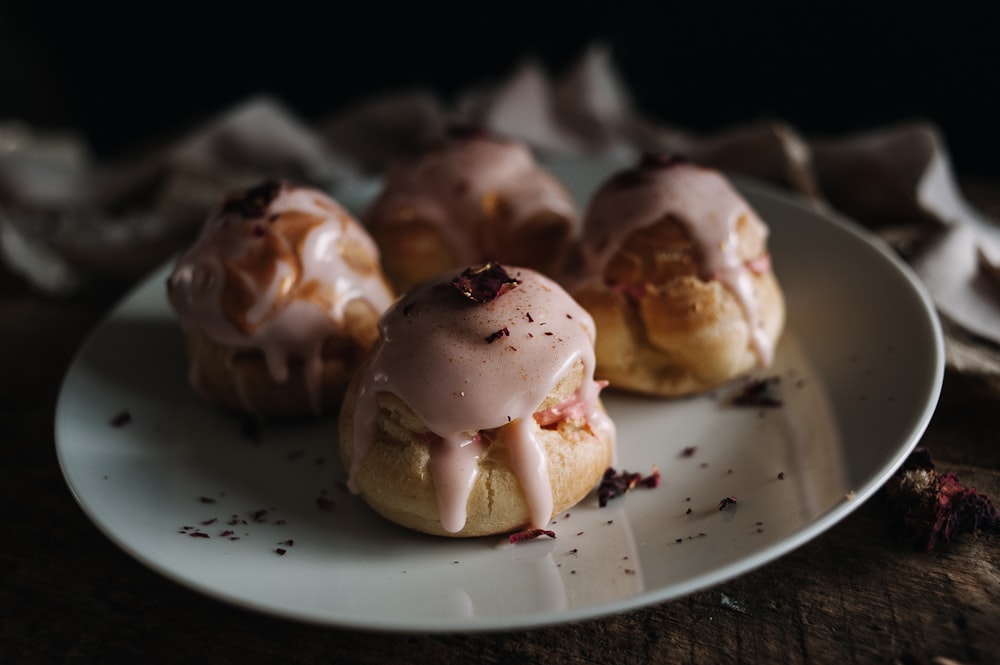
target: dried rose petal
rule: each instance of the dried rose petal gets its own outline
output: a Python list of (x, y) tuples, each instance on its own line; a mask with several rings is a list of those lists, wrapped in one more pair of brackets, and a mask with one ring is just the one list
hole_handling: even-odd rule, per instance
[(268, 207), (281, 191), (282, 183), (276, 180), (269, 180), (230, 197), (223, 202), (222, 209), (223, 213), (237, 214), (245, 218), (250, 219), (262, 216)]
[(657, 466), (654, 465), (652, 474), (643, 478), (639, 482), (640, 485), (647, 488), (655, 488), (659, 486), (660, 478), (660, 472)]
[(915, 449), (897, 472), (885, 486), (885, 492), (901, 521), (904, 534), (916, 548), (931, 551), (939, 544), (948, 543), (963, 533), (974, 533), (980, 529), (1000, 530), (1000, 513), (987, 496), (972, 488), (965, 487), (953, 472), (938, 473), (928, 450), (921, 447)]
[(780, 381), (780, 377), (775, 376), (769, 378), (757, 379), (747, 382), (741, 390), (732, 398), (731, 403), (736, 406), (763, 407), (772, 408), (782, 406), (782, 401), (775, 394), (775, 390)]
[(547, 536), (551, 538), (556, 538), (554, 531), (536, 528), (533, 528), (522, 531), (513, 533), (509, 536), (509, 541), (513, 544), (537, 538), (543, 535)]
[(658, 487), (660, 476), (658, 468), (654, 465), (652, 475), (644, 477), (640, 473), (624, 471), (618, 473), (612, 466), (606, 470), (598, 488), (598, 501), (600, 507), (604, 507), (610, 499), (623, 495), (637, 486), (652, 488)]
[(932, 549), (939, 540), (946, 542), (963, 533), (973, 533), (980, 529), (1000, 529), (1000, 511), (994, 506), (986, 495), (979, 493), (976, 489), (963, 486), (955, 474), (948, 472), (939, 476), (937, 489), (939, 506), (927, 548)]
[(501, 337), (510, 335), (508, 327), (504, 326), (504, 327), (496, 331), (485, 338), (485, 341), (490, 344), (491, 344), (495, 341)]
[(468, 268), (464, 270), (452, 280), (452, 285), (467, 298), (478, 303), (490, 302), (520, 284), (520, 280), (510, 276), (503, 267), (494, 262), (488, 262), (480, 266)]

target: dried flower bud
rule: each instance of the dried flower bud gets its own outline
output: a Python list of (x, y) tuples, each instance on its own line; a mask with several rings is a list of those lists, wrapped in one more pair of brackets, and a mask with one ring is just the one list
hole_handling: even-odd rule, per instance
[(900, 520), (904, 536), (910, 540), (915, 548), (931, 551), (939, 544), (947, 543), (964, 533), (974, 533), (980, 529), (1000, 530), (1000, 511), (993, 505), (988, 497), (975, 489), (963, 486), (954, 472), (938, 473), (928, 450), (921, 447), (915, 449), (897, 472), (885, 486), (885, 493)]

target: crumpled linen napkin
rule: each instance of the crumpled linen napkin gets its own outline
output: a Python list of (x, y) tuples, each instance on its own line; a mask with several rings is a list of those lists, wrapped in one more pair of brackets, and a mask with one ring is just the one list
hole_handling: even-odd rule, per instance
[(881, 235), (909, 261), (926, 286), (946, 323), (950, 366), (1000, 378), (1000, 227), (966, 202), (957, 186), (942, 133), (930, 122), (914, 120), (846, 137), (806, 137), (786, 123), (766, 120), (702, 135), (649, 118), (634, 106), (606, 47), (598, 43), (586, 50), (566, 76), (553, 79), (539, 62), (527, 57), (504, 80), (472, 89), (449, 105), (429, 91), (389, 92), (307, 125), (277, 99), (253, 96), (179, 140), (118, 164), (93, 163), (79, 137), (39, 135), (20, 123), (0, 121), (0, 260), (46, 294), (70, 294), (91, 275), (136, 278), (178, 250), (197, 231), (209, 206), (225, 191), (270, 177), (285, 177), (332, 191), (378, 174), (392, 158), (418, 151), (450, 122), (465, 121), (529, 142), (541, 155), (594, 156), (630, 161), (645, 151), (665, 151), (725, 170), (761, 179), (847, 215)]
[(356, 172), (349, 158), (338, 155), (311, 129), (274, 99), (253, 99), (221, 115), (179, 141), (118, 164), (93, 163), (80, 137), (38, 135), (22, 123), (0, 123), (0, 260), (44, 292), (57, 295), (72, 293), (89, 276), (110, 276), (129, 280), (156, 266), (193, 235), (209, 207), (225, 190), (254, 183), (264, 177), (281, 176), (325, 187)]

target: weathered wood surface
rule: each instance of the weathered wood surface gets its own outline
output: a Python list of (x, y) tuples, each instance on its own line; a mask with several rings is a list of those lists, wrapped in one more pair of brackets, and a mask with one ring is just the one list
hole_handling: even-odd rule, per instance
[[(77, 506), (60, 474), (53, 442), (54, 407), (62, 377), (82, 339), (119, 297), (120, 287), (96, 288), (65, 302), (33, 296), (17, 279), (3, 274), (0, 281), (0, 473), (3, 544), (0, 548), (0, 663), (388, 663), (431, 662), (441, 664), (546, 662), (550, 665), (592, 663), (924, 663), (942, 657), (965, 663), (1000, 663), (1000, 535), (968, 536), (930, 553), (912, 551), (894, 537), (886, 506), (876, 497), (831, 530), (774, 563), (712, 589), (672, 602), (578, 624), (524, 631), (462, 635), (378, 634), (299, 624), (235, 608), (190, 591), (135, 562), (100, 533)], [(955, 471), (966, 484), (1000, 500), (1000, 397), (990, 385), (949, 373), (939, 407), (924, 438), (941, 469)]]

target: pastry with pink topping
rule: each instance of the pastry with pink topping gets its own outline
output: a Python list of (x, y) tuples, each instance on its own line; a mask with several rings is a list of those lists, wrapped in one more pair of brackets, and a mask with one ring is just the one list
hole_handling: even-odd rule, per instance
[(579, 247), (582, 258), (578, 273), (561, 281), (594, 318), (597, 329), (597, 376), (619, 389), (660, 396), (688, 395), (708, 391), (752, 370), (770, 365), (785, 319), (784, 296), (772, 268), (767, 243), (769, 228), (721, 172), (663, 155), (646, 155), (637, 165), (614, 174), (594, 193), (584, 214), (584, 229)]
[(387, 169), (382, 190), (363, 216), (363, 221), (382, 250), (384, 270), (399, 294), (414, 284), (446, 270), (493, 261), (527, 267), (551, 275), (578, 234), (579, 218), (571, 195), (553, 175), (538, 164), (530, 148), (522, 142), (474, 128), (452, 127), (439, 142), (415, 158), (397, 160)]
[(318, 189), (270, 180), (227, 196), (210, 214), (194, 244), (180, 256), (167, 282), (168, 296), (187, 338), (190, 382), (204, 397), (231, 409), (259, 416), (323, 415), (337, 410), (348, 382), (377, 339), (377, 320), (395, 298), (380, 268), (378, 248), (360, 223), (336, 201)]
[(348, 389), (340, 419), (341, 454), (349, 473), (348, 487), (385, 518), (416, 531), (445, 536), (479, 536), (546, 528), (552, 517), (579, 502), (597, 485), (614, 458), (615, 429), (598, 396), (605, 383), (594, 380), (594, 326), (591, 317), (557, 283), (533, 270), (488, 263), (477, 267), (449, 271), (416, 285), (387, 311), (381, 320), (379, 341)]

